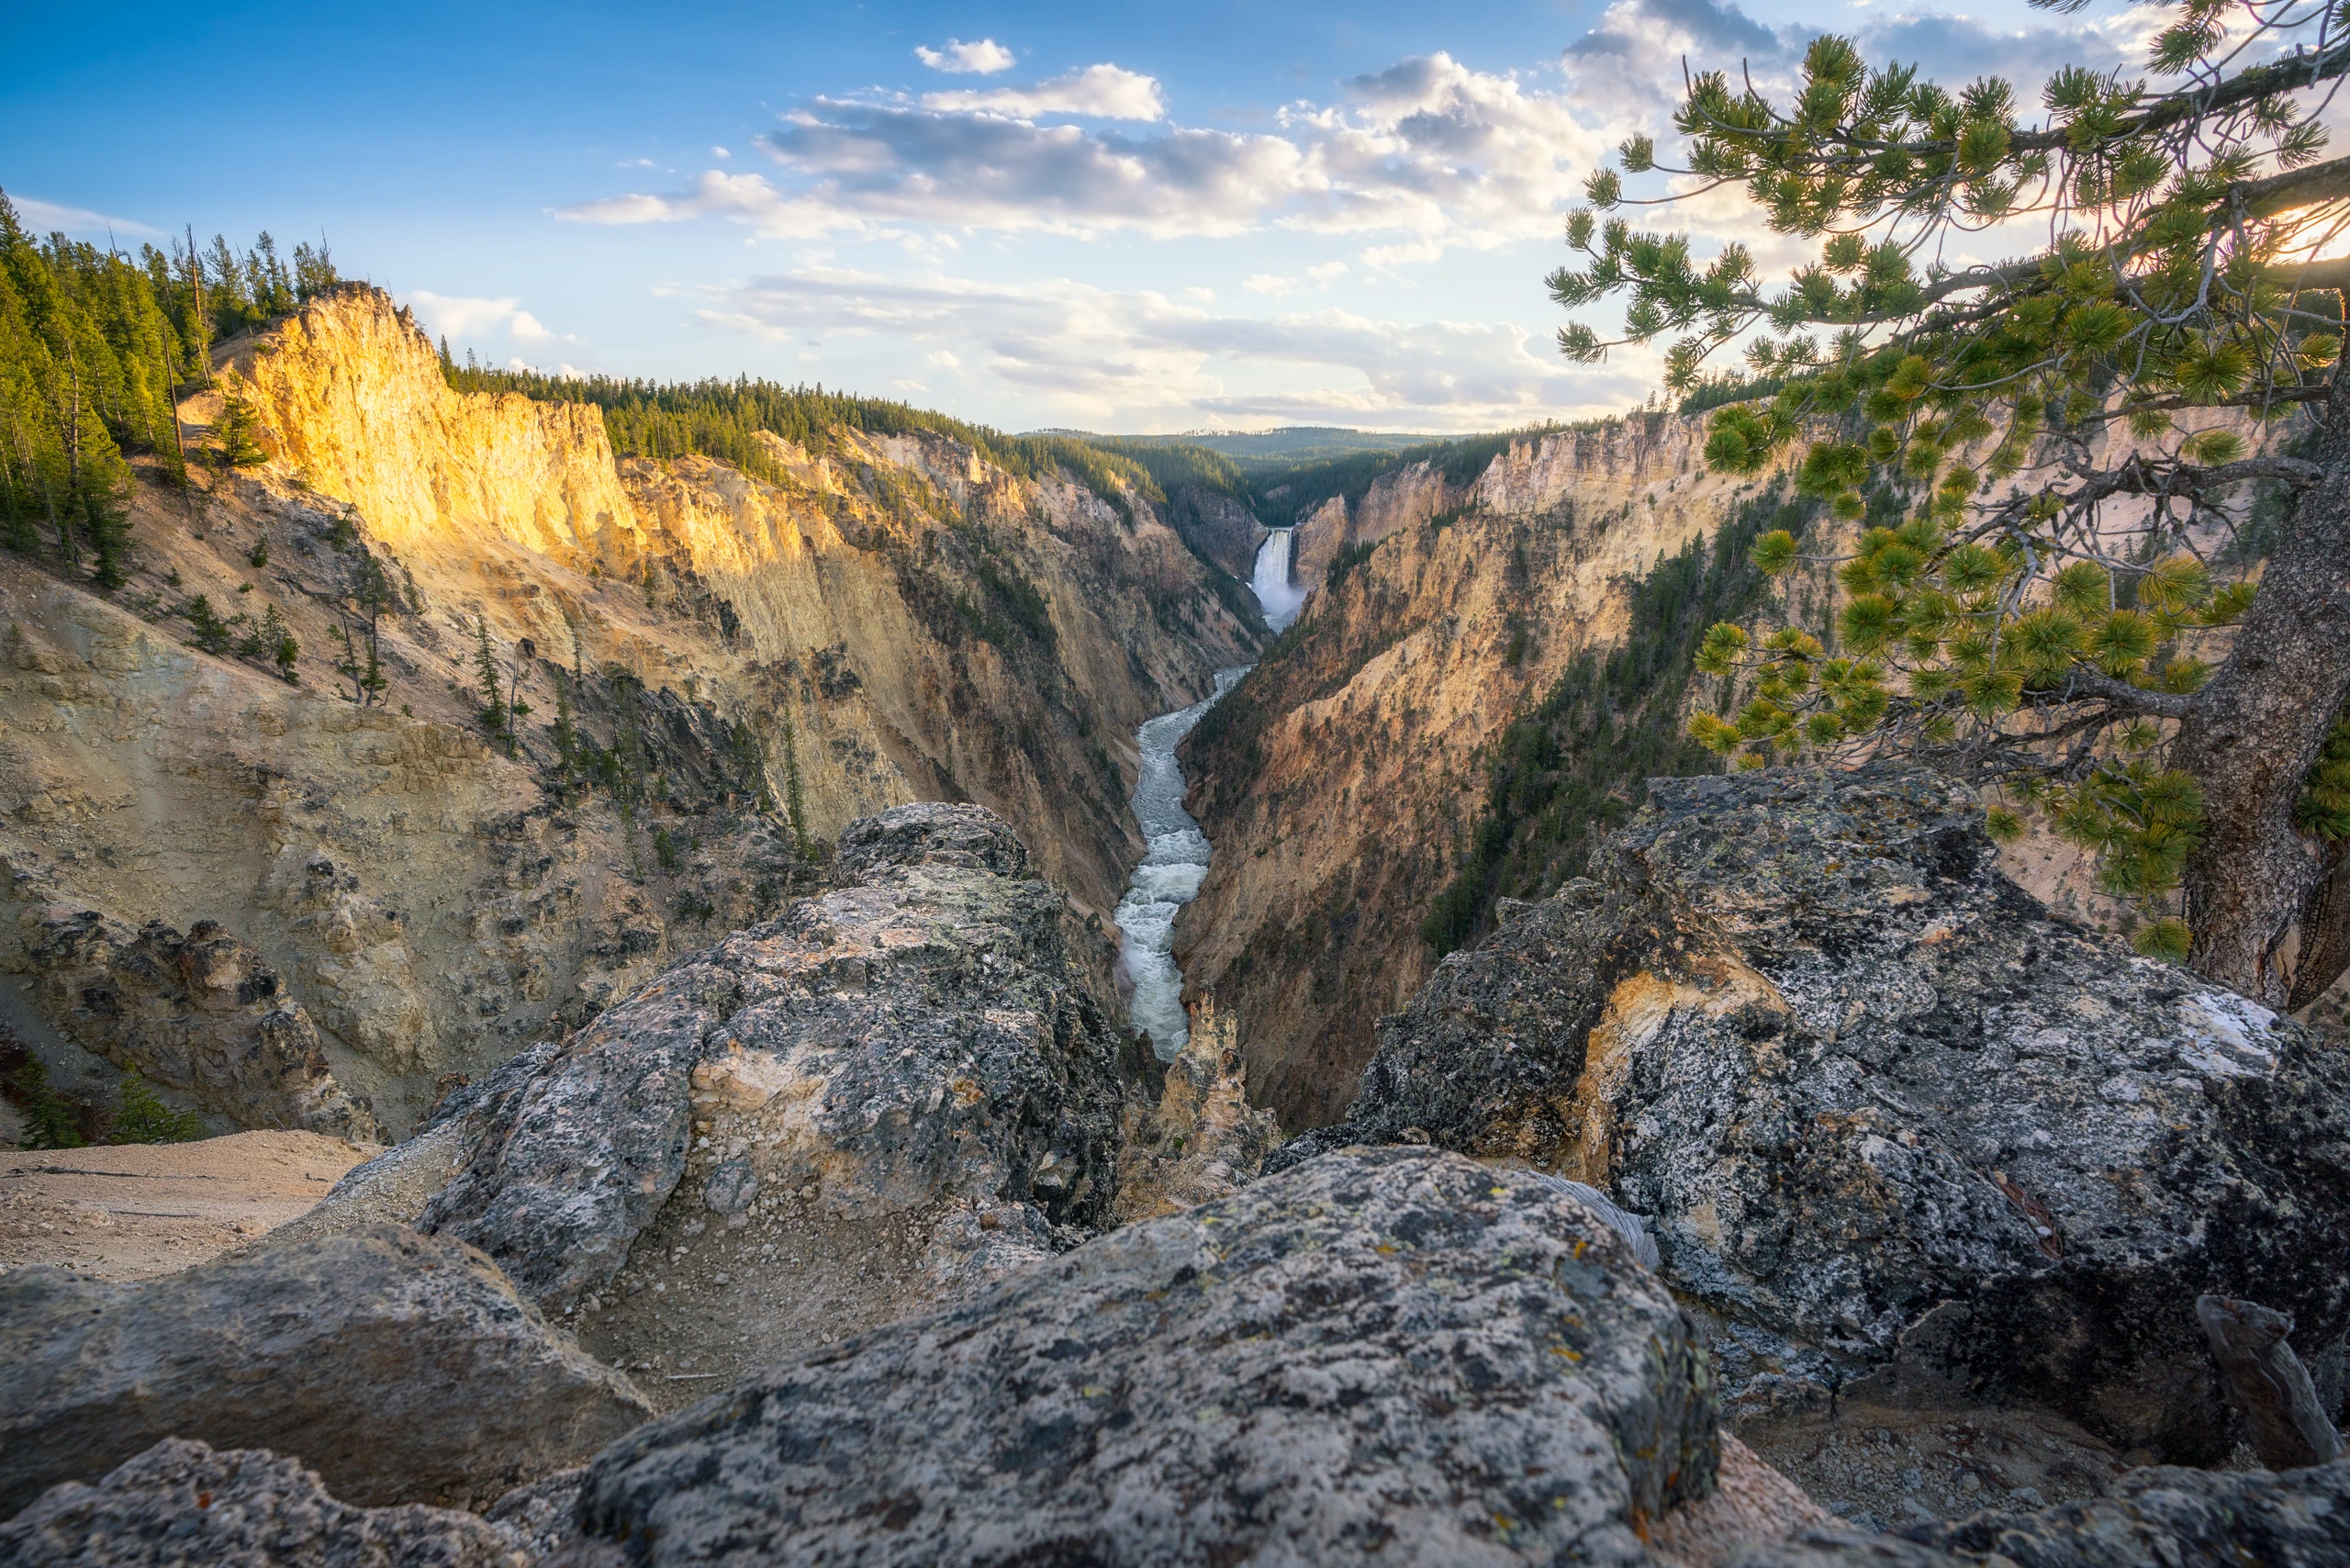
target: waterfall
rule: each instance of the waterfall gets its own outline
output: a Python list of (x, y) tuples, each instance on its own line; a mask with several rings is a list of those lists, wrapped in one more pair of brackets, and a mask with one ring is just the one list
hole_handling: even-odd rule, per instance
[(1284, 630), (1294, 621), (1306, 594), (1292, 583), (1292, 555), (1293, 529), (1272, 529), (1255, 558), (1251, 585), (1268, 623), (1276, 633)]
[(1113, 916), (1121, 932), (1120, 965), (1132, 988), (1128, 1008), (1135, 1028), (1150, 1038), (1157, 1056), (1172, 1061), (1188, 1041), (1188, 1019), (1181, 1001), (1182, 977), (1171, 956), (1172, 928), (1179, 909), (1196, 896), (1209, 866), (1211, 846), (1183, 805), (1185, 783), (1174, 749), (1182, 737), (1248, 670), (1243, 666), (1217, 672), (1214, 695), (1189, 707), (1145, 722), (1136, 732), (1142, 760), (1132, 806), (1149, 848)]

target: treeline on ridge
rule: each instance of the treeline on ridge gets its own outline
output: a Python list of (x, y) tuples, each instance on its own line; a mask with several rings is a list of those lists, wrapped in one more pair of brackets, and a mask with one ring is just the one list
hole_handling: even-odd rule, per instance
[(1127, 455), (1061, 435), (1011, 435), (909, 404), (744, 376), (675, 383), (604, 375), (552, 376), (535, 371), (494, 369), (453, 361), (443, 340), (440, 352), (444, 376), (452, 386), (464, 391), (520, 393), (535, 398), (592, 404), (601, 411), (615, 454), (665, 460), (695, 454), (717, 459), (773, 483), (789, 477), (756, 436), (763, 431), (812, 452), (824, 451), (834, 430), (848, 429), (883, 437), (934, 433), (968, 445), (1002, 469), (1032, 480), (1063, 470), (1132, 521), (1127, 491), (1163, 504), (1167, 496), (1147, 467)]
[(37, 242), (0, 191), (0, 543), (24, 553), (47, 552), (110, 588), (125, 580), (129, 545), (130, 453), (153, 454), (169, 481), (185, 482), (186, 462), (174, 407), (179, 386), (208, 378), (210, 346), (217, 340), (285, 314), (338, 282), (327, 248), (297, 245), (289, 266), (266, 232), (241, 257), (218, 235), (207, 252), (173, 241), (167, 251), (145, 243), (136, 257), (54, 233)]

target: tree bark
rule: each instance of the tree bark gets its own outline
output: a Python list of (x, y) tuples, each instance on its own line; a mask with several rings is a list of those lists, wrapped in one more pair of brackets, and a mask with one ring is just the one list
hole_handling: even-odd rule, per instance
[(2323, 477), (2299, 496), (2291, 521), (2275, 550), (2232, 649), (2180, 725), (2175, 756), (2205, 791), (2206, 831), (2184, 869), (2185, 914), (2195, 937), (2188, 965), (2199, 973), (2269, 1006), (2282, 1008), (2302, 985), (2280, 963), (2280, 951), (2327, 866), (2318, 847), (2295, 827), (2293, 810), (2350, 688), (2350, 377), (2337, 372), (2315, 452)]
[(2298, 1011), (2319, 999), (2350, 965), (2350, 847), (2338, 844), (2329, 846), (2300, 920), (2299, 952), (2295, 959), (2286, 1005), (2288, 1011)]

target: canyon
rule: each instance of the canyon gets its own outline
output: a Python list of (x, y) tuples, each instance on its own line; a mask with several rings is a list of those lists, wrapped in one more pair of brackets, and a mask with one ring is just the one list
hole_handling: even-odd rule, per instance
[[(1750, 626), (1818, 624), (1821, 571), (1762, 583), (1744, 563), (1757, 529), (1828, 527), (1781, 471), (1709, 472), (1700, 420), (1651, 410), (1410, 454), (1271, 531), (1236, 496), (879, 405), (718, 457), (621, 452), (598, 406), (468, 385), (381, 290), (344, 285), (218, 348), (177, 407), (191, 444), (249, 418), (259, 459), (139, 479), (130, 580), (107, 593), (38, 559), (0, 556), (0, 1049), (30, 1132), (29, 1063), (85, 1118), (151, 1084), (200, 1140), (12, 1156), (1, 1197), (1, 1564), (430, 1562), (586, 1568), (651, 1562), (1606, 1562), (1662, 1567), (2340, 1562), (2350, 1477), (2333, 1423), (2350, 1392), (2349, 1080), (2340, 1034), (2211, 989), (2096, 930), (2047, 844), (1994, 845), (1972, 791), (1915, 769), (1718, 771), (1686, 747), (1688, 628), (1727, 605)], [(1577, 792), (1503, 799), (1573, 692), (1595, 703)]]

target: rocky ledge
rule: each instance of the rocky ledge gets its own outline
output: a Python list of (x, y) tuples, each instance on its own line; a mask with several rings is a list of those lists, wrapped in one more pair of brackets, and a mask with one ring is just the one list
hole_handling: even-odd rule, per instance
[(679, 1404), (755, 1362), (927, 1307), (1084, 1238), (1108, 1219), (1132, 1075), (1119, 1037), (1072, 957), (1069, 910), (1002, 819), (976, 805), (914, 804), (852, 823), (838, 845), (840, 886), (678, 962), (567, 1039), (535, 1047), (445, 1107), (428, 1135), (344, 1180), (354, 1217), (386, 1212), (369, 1194), (402, 1193), (418, 1227), (479, 1246), (539, 1307), (573, 1324), (594, 1352), (642, 1373), (655, 1398)]
[(2326, 1410), (2341, 1406), (2350, 1309), (2350, 1057), (2302, 1026), (2050, 914), (2002, 876), (1969, 791), (1917, 772), (1773, 772), (1652, 782), (1651, 801), (1580, 879), (1542, 902), (1513, 906), (1487, 943), (1447, 959), (1406, 1012), (1387, 1021), (1349, 1119), (1287, 1145), (1275, 1168), (1348, 1142), (1427, 1142), (1582, 1179), (1654, 1220), (1667, 1279), (1711, 1315), (1729, 1406), (1744, 1417), (1860, 1395), (1907, 1404), (2019, 1402), (2047, 1406), (2122, 1449), (2199, 1463), (2227, 1455), (2232, 1417), (2194, 1316), (2199, 1294), (2243, 1297), (2290, 1314)]

